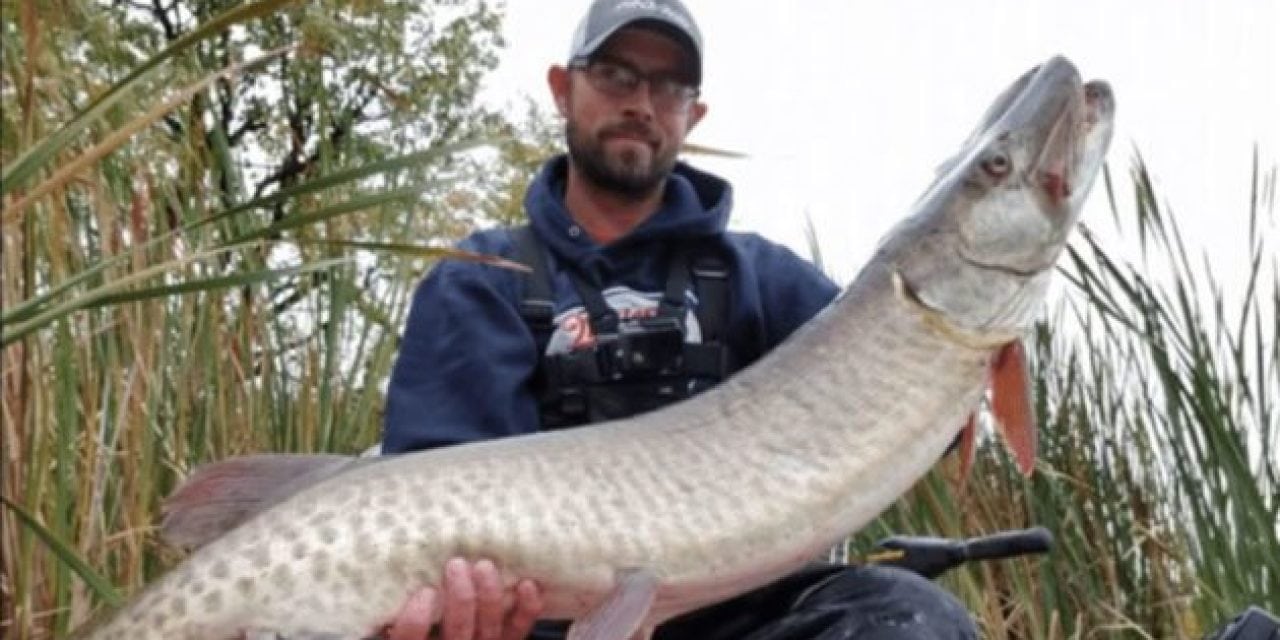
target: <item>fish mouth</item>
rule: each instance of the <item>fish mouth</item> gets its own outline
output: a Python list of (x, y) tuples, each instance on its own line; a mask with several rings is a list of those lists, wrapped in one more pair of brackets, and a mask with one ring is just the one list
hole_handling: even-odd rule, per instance
[(1058, 56), (1040, 67), (1040, 73), (1030, 80), (1022, 101), (1011, 106), (1008, 116), (1010, 128), (1029, 130), (1032, 139), (1030, 147), (1041, 149), (1038, 155), (1028, 166), (1023, 179), (1030, 185), (1039, 189), (1042, 196), (1047, 199), (1051, 210), (1062, 211), (1071, 217), (1072, 223), (1100, 167), (1110, 142), (1115, 106), (1114, 96), (1108, 83), (1099, 79), (1083, 83), (1072, 63)]
[(1085, 116), (1082, 124), (1083, 132), (1077, 151), (1076, 173), (1078, 184), (1068, 204), (1071, 210), (1078, 212), (1096, 177), (1103, 163), (1112, 138), (1116, 105), (1114, 93), (1106, 81), (1094, 79), (1084, 85), (1085, 107)]
[(1042, 195), (1055, 205), (1065, 202), (1072, 192), (1082, 140), (1083, 124), (1086, 119), (1086, 99), (1081, 77), (1075, 66), (1064, 57), (1057, 56), (1031, 70), (1020, 82), (1025, 83), (993, 127), (1003, 135), (1021, 139), (1014, 142), (1029, 150), (1038, 150), (1025, 166), (1022, 174), (1024, 182), (1040, 190)]

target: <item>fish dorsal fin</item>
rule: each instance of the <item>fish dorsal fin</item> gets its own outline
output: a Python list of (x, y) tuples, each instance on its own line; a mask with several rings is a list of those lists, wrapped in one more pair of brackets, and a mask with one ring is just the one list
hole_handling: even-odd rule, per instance
[(187, 550), (199, 547), (302, 489), (351, 466), (357, 459), (348, 456), (326, 455), (265, 454), (238, 457), (199, 466), (184, 483), (167, 498), (163, 507), (165, 517), (161, 527), (162, 537), (170, 544)]
[(575, 621), (568, 632), (567, 640), (626, 640), (637, 634), (647, 638), (648, 630), (642, 629), (642, 625), (651, 608), (656, 596), (658, 582), (655, 573), (646, 569), (629, 569), (620, 572), (614, 590), (595, 608), (584, 617)]
[(1020, 340), (1011, 342), (1000, 348), (992, 360), (990, 378), (992, 401), (992, 411), (997, 427), (1008, 449), (1012, 452), (1019, 471), (1025, 476), (1030, 476), (1034, 469), (1037, 445), (1029, 371), (1025, 349)]

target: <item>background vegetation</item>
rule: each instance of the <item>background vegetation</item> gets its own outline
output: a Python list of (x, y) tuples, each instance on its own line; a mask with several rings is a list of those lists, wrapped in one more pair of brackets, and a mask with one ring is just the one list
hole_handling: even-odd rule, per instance
[[(410, 293), (438, 248), (476, 226), (513, 220), (532, 168), (553, 148), (554, 131), (537, 112), (516, 123), (477, 104), (478, 84), (496, 62), (501, 15), (483, 2), (196, 1), (140, 2), (4, 0), (2, 31), (3, 357), (3, 512), (0, 522), (0, 633), (15, 638), (60, 637), (94, 608), (110, 605), (166, 569), (176, 558), (154, 536), (158, 504), (188, 469), (201, 462), (255, 450), (357, 452), (377, 439), (385, 382)], [(1035, 334), (1035, 371), (1044, 453), (1038, 475), (1023, 482), (998, 455), (983, 456), (966, 493), (952, 492), (942, 469), (851, 544), (858, 552), (887, 532), (969, 535), (1040, 523), (1055, 531), (1059, 548), (1050, 558), (975, 566), (946, 580), (971, 605), (991, 637), (1193, 637), (1249, 603), (1280, 611), (1280, 501), (1277, 497), (1278, 288), (1274, 250), (1263, 242), (1274, 209), (1275, 171), (1257, 170), (1248, 242), (1253, 274), (1240, 300), (1223, 295), (1208, 266), (1192, 262), (1139, 164), (1121, 187), (1135, 190), (1137, 211), (1116, 212), (1116, 222), (1169, 278), (1149, 278), (1149, 264), (1118, 264), (1101, 241), (1085, 233), (1063, 264), (1071, 282), (1064, 304)]]

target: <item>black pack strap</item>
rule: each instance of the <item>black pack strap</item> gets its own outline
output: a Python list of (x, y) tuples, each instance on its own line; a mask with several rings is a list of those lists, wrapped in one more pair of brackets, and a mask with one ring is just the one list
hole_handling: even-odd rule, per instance
[(722, 254), (713, 247), (708, 247), (695, 254), (689, 267), (693, 275), (694, 289), (699, 302), (696, 313), (702, 333), (702, 342), (708, 344), (719, 344), (723, 342), (728, 323), (729, 303), (729, 268)]
[(589, 282), (577, 269), (569, 268), (567, 272), (588, 314), (591, 327), (596, 336), (616, 334), (618, 330), (618, 315), (607, 303), (600, 288)]
[[(584, 423), (587, 419), (587, 402), (582, 380), (592, 380), (599, 377), (595, 370), (592, 354), (569, 354), (548, 359), (545, 355), (554, 329), (554, 300), (546, 247), (528, 224), (510, 229), (515, 249), (515, 260), (531, 268), (531, 273), (525, 274), (519, 311), (535, 338), (538, 357), (535, 385), (541, 419), (545, 427), (550, 428)], [(565, 385), (565, 380), (574, 380), (577, 384)]]
[(525, 277), (520, 308), (521, 315), (531, 327), (539, 344), (539, 353), (543, 353), (553, 331), (554, 309), (554, 300), (551, 288), (551, 280), (544, 247), (531, 227), (527, 224), (510, 229), (516, 251), (515, 260), (531, 268), (531, 272)]
[(689, 286), (690, 278), (689, 251), (686, 246), (678, 245), (669, 251), (666, 262), (667, 280), (663, 297), (659, 304), (658, 315), (662, 317), (676, 319), (683, 326), (686, 307), (685, 300), (686, 292)]

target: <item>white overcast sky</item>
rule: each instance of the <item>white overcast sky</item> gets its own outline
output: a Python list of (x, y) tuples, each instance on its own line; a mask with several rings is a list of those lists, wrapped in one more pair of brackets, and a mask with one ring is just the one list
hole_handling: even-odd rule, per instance
[[(796, 0), (788, 3), (745, 0), (685, 0), (702, 28), (705, 43), (703, 95), (711, 110), (690, 141), (749, 153), (748, 160), (692, 158), (692, 163), (731, 179), (737, 192), (733, 228), (758, 231), (805, 254), (804, 215), (812, 217), (828, 269), (841, 283), (852, 277), (884, 232), (908, 211), (938, 165), (958, 146), (999, 91), (1026, 69), (1056, 53), (1072, 58), (1086, 78), (1108, 79), (1118, 98), (1117, 130), (1108, 161), (1122, 186), (1135, 148), (1145, 156), (1159, 191), (1190, 238), (1230, 274), (1244, 247), (1252, 149), (1258, 145), (1265, 168), (1280, 159), (1280, 0), (904, 0)], [(484, 95), (494, 104), (520, 105), (526, 95), (553, 113), (545, 85), (546, 67), (565, 60), (570, 36), (587, 4), (586, 0), (508, 0), (505, 32), (508, 45)], [(1085, 213), (1087, 222), (1099, 232), (1111, 229), (1102, 189), (1096, 188)]]

